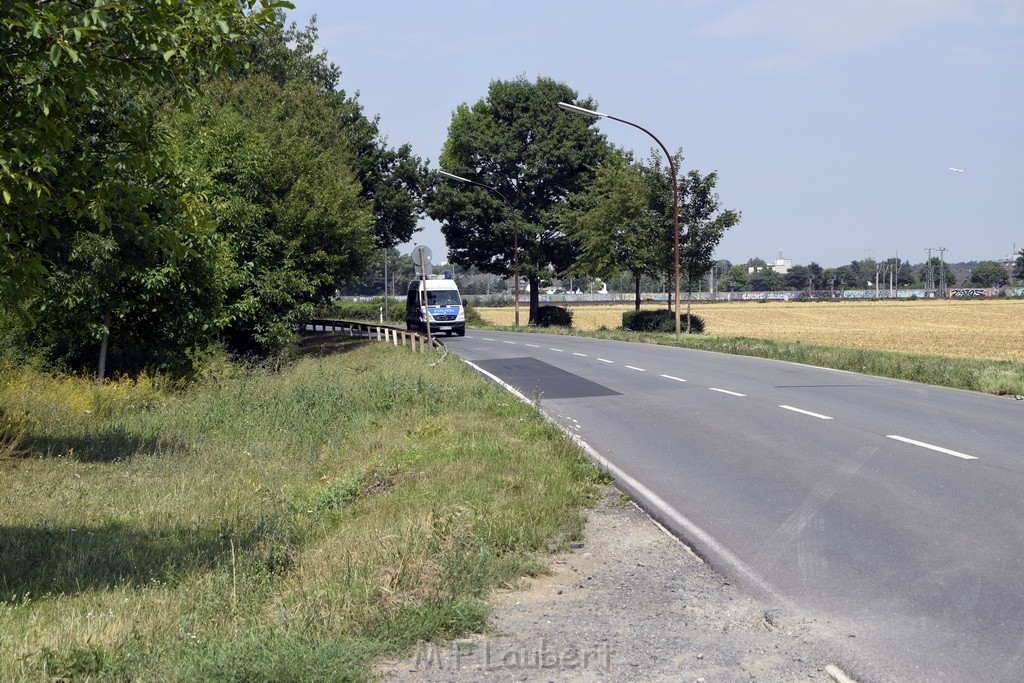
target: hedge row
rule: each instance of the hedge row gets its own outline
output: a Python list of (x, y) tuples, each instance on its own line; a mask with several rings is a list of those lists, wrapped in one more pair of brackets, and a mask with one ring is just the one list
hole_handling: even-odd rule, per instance
[[(675, 332), (675, 315), (673, 310), (663, 309), (653, 310), (629, 311), (623, 313), (622, 320), (622, 325), (624, 329), (641, 332)], [(697, 315), (689, 314), (690, 332), (698, 334), (704, 331), (704, 320)], [(683, 315), (681, 322), (681, 327), (684, 332), (687, 326), (687, 316)]]

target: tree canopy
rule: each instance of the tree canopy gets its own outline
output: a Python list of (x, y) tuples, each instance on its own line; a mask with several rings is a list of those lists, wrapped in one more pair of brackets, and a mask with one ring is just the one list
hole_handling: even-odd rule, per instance
[(264, 354), (286, 345), (301, 318), (311, 316), (315, 302), (324, 301), (345, 280), (360, 277), (374, 248), (373, 215), (353, 171), (344, 122), (310, 82), (298, 81), (280, 85), (260, 74), (238, 80), (224, 80), (207, 85), (205, 96), (174, 122), (184, 165), (211, 203), (209, 215), (228, 246), (235, 265), (227, 282), (227, 339), (233, 352)]
[(406, 144), (393, 150), (356, 99), (338, 88), (341, 70), (315, 50), (316, 26), (286, 27), (282, 8), (290, 3), (182, 0), (144, 4), (102, 0), (92, 5), (4, 1), (0, 98), (9, 116), (0, 117), (0, 235), (0, 301), (43, 322), (24, 337), (70, 368), (81, 369), (99, 352), (98, 370), (102, 379), (109, 347), (112, 372), (151, 369), (183, 374), (220, 338), (235, 353), (270, 354), (295, 341), (295, 325), (347, 281), (359, 278), (376, 248), (410, 239), (431, 188), (426, 166)]
[[(576, 260), (576, 244), (567, 238), (556, 212), (574, 193), (584, 188), (607, 157), (610, 149), (591, 121), (567, 115), (556, 107), (559, 101), (574, 101), (578, 94), (569, 86), (541, 76), (533, 83), (522, 77), (511, 81), (492, 81), (485, 97), (471, 106), (462, 103), (454, 112), (440, 162), (445, 170), (495, 189), (500, 196), (481, 187), (446, 181), (439, 185), (428, 214), (442, 223), (450, 260), (465, 267), (475, 266), (484, 272), (505, 276), (512, 274), (515, 260), (514, 231), (518, 232), (520, 274), (530, 281), (530, 321), (535, 323), (540, 280), (554, 273), (564, 273)], [(507, 198), (511, 208), (500, 197)]]
[[(40, 248), (44, 239), (80, 230), (104, 231), (126, 213), (122, 207), (130, 200), (139, 208), (158, 201), (164, 190), (156, 180), (168, 174), (168, 163), (161, 133), (144, 98), (121, 97), (121, 93), (142, 92), (159, 83), (181, 95), (193, 93), (200, 82), (239, 61), (238, 40), (271, 28), (275, 8), (291, 7), (291, 3), (248, 0), (184, 0), (144, 3), (110, 0), (85, 3), (3, 0), (0, 21), (0, 217), (0, 303), (20, 306), (39, 288), (48, 265)], [(148, 212), (131, 210), (135, 223), (129, 228), (142, 234), (154, 228)], [(127, 174), (144, 181), (132, 184), (128, 195), (122, 177)], [(174, 232), (165, 231), (162, 236), (173, 240)]]
[(640, 309), (640, 285), (645, 276), (652, 277), (660, 275), (658, 253), (664, 246), (660, 239), (661, 225), (651, 205), (651, 187), (641, 169), (631, 161), (629, 156), (620, 152), (599, 169), (593, 182), (571, 199), (561, 217), (567, 235), (578, 244), (579, 252), (573, 268), (581, 273), (596, 276), (606, 280), (616, 277), (624, 270), (629, 271), (633, 280), (636, 310)]
[(998, 287), (1008, 284), (1010, 277), (1009, 272), (999, 263), (992, 261), (986, 261), (978, 264), (972, 271), (969, 283), (984, 287)]

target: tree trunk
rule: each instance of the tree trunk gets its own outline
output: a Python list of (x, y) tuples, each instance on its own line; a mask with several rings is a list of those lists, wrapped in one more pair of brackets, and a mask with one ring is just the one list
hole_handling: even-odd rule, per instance
[(690, 295), (692, 293), (688, 291), (687, 303), (686, 312), (686, 326), (685, 333), (689, 335), (691, 327), (691, 323), (690, 316), (692, 299)]
[(641, 305), (641, 276), (634, 276), (635, 284), (635, 310), (639, 312)]
[(98, 384), (104, 383), (110, 327), (111, 317), (111, 313), (109, 308), (104, 310), (103, 317), (104, 330), (101, 341), (98, 365)]
[(536, 325), (539, 306), (539, 284), (540, 278), (536, 276), (528, 276), (529, 290), (529, 325)]

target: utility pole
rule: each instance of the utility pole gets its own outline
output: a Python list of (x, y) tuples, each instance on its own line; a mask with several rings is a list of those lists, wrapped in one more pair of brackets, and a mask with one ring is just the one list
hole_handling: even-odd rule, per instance
[(947, 249), (941, 246), (938, 250), (940, 254), (940, 288), (942, 293), (942, 297), (945, 298), (947, 289), (947, 285), (946, 280), (944, 264), (944, 253)]
[(932, 292), (934, 288), (933, 266), (931, 253), (933, 249), (931, 248), (926, 248), (925, 250), (927, 255), (926, 266), (926, 297), (928, 292)]
[(898, 280), (900, 267), (900, 262), (897, 249), (896, 254), (896, 267), (895, 288), (894, 293), (897, 301), (899, 297), (898, 290), (899, 292), (899, 284)]

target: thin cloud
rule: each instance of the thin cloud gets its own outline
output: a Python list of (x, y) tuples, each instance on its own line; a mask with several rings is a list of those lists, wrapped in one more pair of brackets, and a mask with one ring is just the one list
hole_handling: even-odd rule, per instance
[(781, 55), (761, 60), (767, 63), (816, 59), (858, 53), (891, 42), (903, 34), (922, 27), (953, 22), (985, 19), (984, 15), (998, 14), (1000, 23), (1007, 24), (1016, 20), (1011, 4), (1002, 0), (832, 0), (825, 2), (818, 0), (746, 0), (720, 18), (705, 26), (704, 33), (721, 37), (762, 39)]

